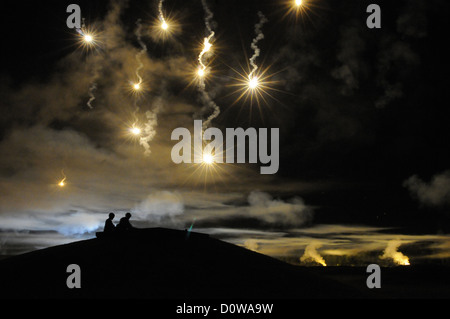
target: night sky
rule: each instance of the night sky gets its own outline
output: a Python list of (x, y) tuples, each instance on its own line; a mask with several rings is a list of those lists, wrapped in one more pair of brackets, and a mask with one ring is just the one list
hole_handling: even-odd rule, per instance
[[(450, 174), (448, 86), (449, 64), (447, 38), (449, 4), (443, 0), (353, 1), (310, 0), (298, 11), (292, 1), (206, 0), (212, 14), (213, 49), (206, 57), (208, 69), (204, 87), (211, 101), (221, 109), (210, 125), (215, 128), (280, 128), (280, 167), (275, 175), (260, 175), (260, 164), (175, 164), (171, 159), (171, 131), (184, 126), (192, 132), (194, 119), (206, 119), (212, 112), (199, 90), (195, 72), (205, 36), (205, 9), (200, 1), (165, 0), (162, 5), (171, 32), (159, 30), (158, 1), (78, 1), (87, 29), (94, 30), (95, 45), (83, 47), (80, 34), (66, 26), (66, 8), (72, 1), (13, 2), (1, 8), (2, 50), (0, 77), (0, 255), (10, 255), (95, 236), (112, 210), (117, 220), (129, 211), (136, 227), (190, 228), (297, 264), (306, 251), (318, 251), (329, 264), (379, 261), (388, 246), (409, 256), (412, 263), (440, 262), (450, 257)], [(260, 53), (255, 62), (267, 78), (267, 87), (258, 100), (249, 96), (240, 97), (242, 78), (248, 71), (259, 11), (269, 20), (261, 28), (264, 38), (257, 42)], [(141, 55), (143, 90), (137, 93), (132, 90), (142, 46), (136, 34), (138, 18), (146, 51)], [(368, 29), (366, 8), (372, 2), (381, 6), (381, 29)], [(128, 131), (135, 123), (150, 137), (145, 145)], [(95, 99), (90, 109), (87, 104), (93, 83)], [(57, 185), (65, 177), (65, 187)]]

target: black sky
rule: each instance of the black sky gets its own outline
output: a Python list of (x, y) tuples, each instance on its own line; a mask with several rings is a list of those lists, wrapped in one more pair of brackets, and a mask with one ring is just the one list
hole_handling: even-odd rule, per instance
[[(448, 200), (436, 200), (429, 206), (423, 196), (444, 197), (450, 193), (450, 183), (446, 171), (450, 169), (449, 140), (450, 135), (448, 97), (449, 51), (447, 41), (449, 4), (443, 0), (377, 1), (382, 11), (382, 28), (378, 30), (366, 28), (366, 6), (374, 1), (335, 1), (315, 0), (305, 16), (288, 15), (289, 5), (282, 1), (208, 1), (214, 14), (218, 49), (212, 63), (215, 73), (208, 87), (223, 112), (213, 124), (218, 127), (280, 127), (280, 170), (272, 182), (274, 186), (303, 183), (314, 183), (324, 186), (303, 189), (296, 187), (275, 188), (271, 194), (284, 200), (300, 195), (308, 205), (316, 206), (314, 222), (359, 222), (368, 224), (406, 226), (415, 231), (448, 231)], [(80, 116), (85, 110), (82, 106), (74, 113), (42, 115), (31, 93), (22, 100), (16, 96), (35, 86), (53, 82), (56, 74), (64, 74), (67, 68), (66, 59), (79, 50), (74, 43), (75, 33), (66, 27), (66, 7), (74, 1), (33, 1), (25, 4), (14, 2), (2, 5), (0, 22), (3, 30), (0, 77), (1, 143), (5, 143), (14, 131), (41, 125), (56, 131), (71, 129), (84, 134), (100, 150), (112, 150), (116, 143), (110, 138), (117, 128), (102, 120)], [(273, 98), (259, 108), (234, 102), (237, 96), (228, 90), (234, 75), (229, 66), (237, 69), (247, 64), (258, 11), (263, 12), (270, 21), (262, 28), (266, 38), (260, 42), (261, 55), (257, 61), (275, 73)], [(173, 42), (157, 43), (146, 38), (150, 59), (162, 61), (167, 57), (182, 57), (195, 62), (199, 43), (204, 35), (204, 14), (200, 1), (164, 0), (166, 11), (174, 14), (183, 26)], [(130, 1), (120, 16), (126, 39), (138, 49), (133, 33), (136, 19), (150, 21), (156, 17), (156, 1)], [(177, 76), (162, 79), (166, 96), (182, 97), (193, 105), (198, 104), (198, 93)], [(78, 1), (87, 24), (103, 19), (109, 10), (109, 1)], [(11, 167), (15, 165), (4, 160), (0, 169), (6, 181), (11, 176)], [(258, 178), (245, 181), (249, 187), (259, 188)], [(415, 174), (418, 182), (409, 187), (404, 183)], [(99, 92), (98, 103), (108, 102), (107, 96)], [(442, 184), (434, 185), (432, 179), (443, 175)], [(89, 54), (79, 53), (80, 62), (87, 61)], [(23, 109), (29, 107), (25, 113), (17, 108), (19, 99)], [(240, 224), (242, 217), (226, 225)], [(171, 141), (169, 135), (158, 138)], [(105, 78), (103, 88), (109, 84)], [(108, 53), (100, 52), (107, 59)]]

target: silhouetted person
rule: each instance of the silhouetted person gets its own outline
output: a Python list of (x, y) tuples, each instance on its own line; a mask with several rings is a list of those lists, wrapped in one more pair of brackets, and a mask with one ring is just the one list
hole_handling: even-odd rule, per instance
[(128, 231), (134, 228), (131, 224), (129, 220), (130, 220), (131, 216), (130, 212), (126, 213), (125, 217), (123, 217), (121, 218), (119, 223), (116, 228), (119, 231)]
[(115, 216), (115, 214), (111, 212), (109, 215), (109, 218), (105, 221), (104, 230), (105, 233), (110, 233), (114, 232), (116, 227), (115, 226), (113, 223), (113, 220)]

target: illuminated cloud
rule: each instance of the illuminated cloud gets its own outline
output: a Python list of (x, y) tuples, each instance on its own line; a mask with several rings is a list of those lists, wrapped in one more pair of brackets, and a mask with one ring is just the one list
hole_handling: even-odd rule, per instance
[(382, 256), (379, 257), (382, 259), (388, 259), (392, 260), (395, 264), (405, 266), (410, 265), (409, 258), (402, 253), (398, 251), (399, 246), (403, 243), (399, 240), (393, 240), (389, 241), (385, 250), (384, 251)]
[(323, 257), (318, 253), (317, 249), (319, 249), (322, 245), (320, 242), (316, 241), (312, 241), (311, 243), (306, 246), (304, 253), (300, 258), (300, 262), (305, 263), (311, 262), (319, 264), (326, 267), (326, 263)]
[(184, 210), (184, 206), (182, 198), (179, 194), (167, 191), (158, 191), (147, 196), (133, 211), (134, 216), (142, 220), (152, 221), (159, 222), (166, 217), (170, 219), (179, 215), (183, 214)]

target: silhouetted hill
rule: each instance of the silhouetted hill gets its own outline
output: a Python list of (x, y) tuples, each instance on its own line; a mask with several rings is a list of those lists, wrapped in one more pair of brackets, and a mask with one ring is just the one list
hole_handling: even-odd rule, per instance
[[(366, 296), (367, 290), (348, 286), (302, 267), (296, 267), (264, 255), (215, 239), (203, 234), (193, 233), (186, 239), (187, 232), (160, 228), (138, 230), (132, 234), (118, 238), (97, 238), (44, 249), (0, 261), (0, 298), (178, 298), (303, 298), (349, 298)], [(78, 264), (81, 269), (81, 289), (69, 289), (65, 284), (69, 275), (66, 271), (69, 264)]]

